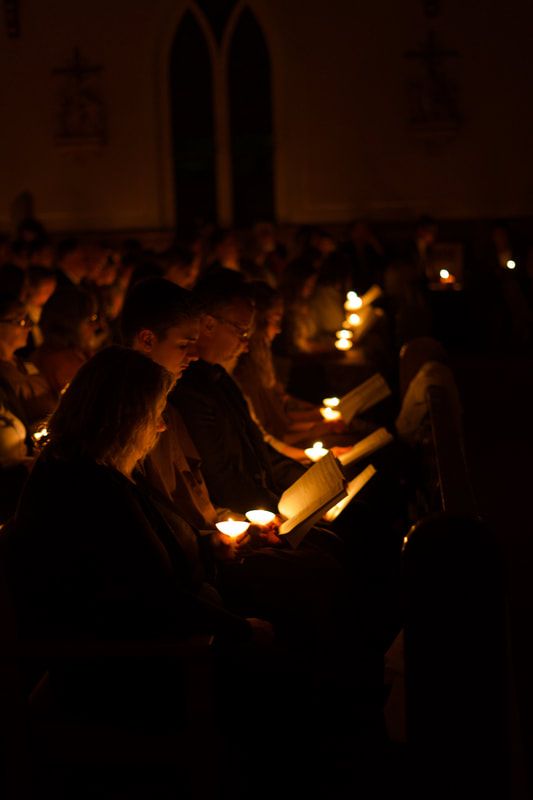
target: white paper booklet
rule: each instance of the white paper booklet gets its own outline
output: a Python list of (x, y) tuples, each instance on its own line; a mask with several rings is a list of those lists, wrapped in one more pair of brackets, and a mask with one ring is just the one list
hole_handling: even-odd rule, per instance
[(363, 306), (371, 303), (380, 298), (384, 294), (380, 286), (374, 283), (361, 297)]
[(349, 424), (355, 415), (361, 413), (387, 397), (391, 394), (390, 388), (380, 373), (376, 373), (362, 384), (356, 387), (341, 398), (339, 403), (338, 408), (344, 421)]
[(325, 516), (326, 521), (330, 522), (334, 521), (337, 517), (346, 507), (353, 498), (368, 482), (376, 473), (376, 469), (372, 465), (368, 465), (361, 473), (349, 482), (347, 489), (347, 496), (340, 501), (328, 510)]
[(394, 437), (385, 428), (381, 427), (357, 443), (348, 451), (340, 455), (338, 459), (344, 467), (376, 451), (393, 441)]
[(345, 479), (335, 457), (329, 453), (311, 467), (294, 483), (281, 496), (278, 506), (279, 511), (284, 520), (278, 531), (280, 536), (285, 536), (292, 547), (296, 548), (313, 525), (321, 519), (326, 511), (345, 497), (347, 493)]

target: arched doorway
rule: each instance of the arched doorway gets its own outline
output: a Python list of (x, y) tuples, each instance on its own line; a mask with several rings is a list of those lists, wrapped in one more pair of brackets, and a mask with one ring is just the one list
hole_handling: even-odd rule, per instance
[(234, 224), (248, 225), (256, 221), (274, 219), (273, 164), (273, 138), (270, 59), (263, 33), (251, 10), (246, 6), (239, 17), (231, 38), (228, 62), (228, 76), (233, 203)]
[(216, 219), (216, 201), (213, 96), (213, 66), (204, 34), (193, 13), (187, 10), (178, 26), (171, 51), (169, 76), (175, 196), (176, 226), (178, 230), (184, 231)]

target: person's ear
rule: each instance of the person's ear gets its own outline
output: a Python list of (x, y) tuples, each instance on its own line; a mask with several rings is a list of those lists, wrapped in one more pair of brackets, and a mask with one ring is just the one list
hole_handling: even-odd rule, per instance
[(156, 339), (154, 332), (148, 329), (142, 329), (137, 335), (137, 340), (140, 350), (145, 353), (151, 353)]
[(214, 332), (217, 325), (217, 320), (210, 314), (207, 313), (202, 316), (201, 322), (201, 326), (206, 335), (211, 336)]

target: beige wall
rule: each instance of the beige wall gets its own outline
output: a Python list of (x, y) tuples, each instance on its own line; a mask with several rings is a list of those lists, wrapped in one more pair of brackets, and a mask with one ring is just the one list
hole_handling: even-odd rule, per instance
[[(457, 69), (465, 121), (454, 141), (429, 149), (409, 129), (405, 83), (410, 67), (402, 55), (422, 42), (429, 27), (421, 0), (375, 0), (363, 3), (356, 0), (252, 0), (251, 5), (265, 32), (272, 56), (276, 155), (276, 205), (280, 221), (342, 221), (361, 214), (377, 219), (402, 219), (426, 211), (443, 218), (533, 215), (532, 156), (533, 113), (531, 99), (533, 71), (531, 10), (527, 0), (442, 0), (441, 14), (432, 24), (443, 44), (461, 51)], [(22, 191), (33, 192), (37, 214), (51, 230), (167, 228), (174, 222), (166, 69), (173, 33), (187, 2), (175, 0), (28, 0), (21, 4), (21, 38), (9, 39), (0, 27), (0, 95), (2, 114), (0, 145), (0, 228), (9, 227), (13, 200)], [(54, 143), (54, 112), (59, 81), (51, 72), (69, 59), (75, 46), (92, 62), (105, 67), (99, 80), (108, 113), (109, 142), (99, 150), (65, 152)], [(224, 92), (224, 50), (217, 55), (212, 41), (220, 92)], [(229, 214), (224, 167), (221, 159), (221, 206)]]

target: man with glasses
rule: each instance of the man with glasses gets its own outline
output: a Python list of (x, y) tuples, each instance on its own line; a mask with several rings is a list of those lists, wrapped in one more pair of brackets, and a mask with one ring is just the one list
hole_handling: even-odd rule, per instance
[(235, 359), (245, 350), (254, 323), (254, 306), (247, 286), (238, 275), (229, 277), (218, 275), (207, 279), (198, 289), (198, 297), (203, 309), (197, 346), (199, 360), (190, 366), (169, 399), (179, 410), (202, 459), (202, 471), (212, 499), (216, 505), (244, 512), (253, 508), (276, 508), (279, 495), (304, 472), (304, 467), (280, 454), (264, 442), (262, 434), (250, 416), (246, 402), (240, 390), (222, 365)]

